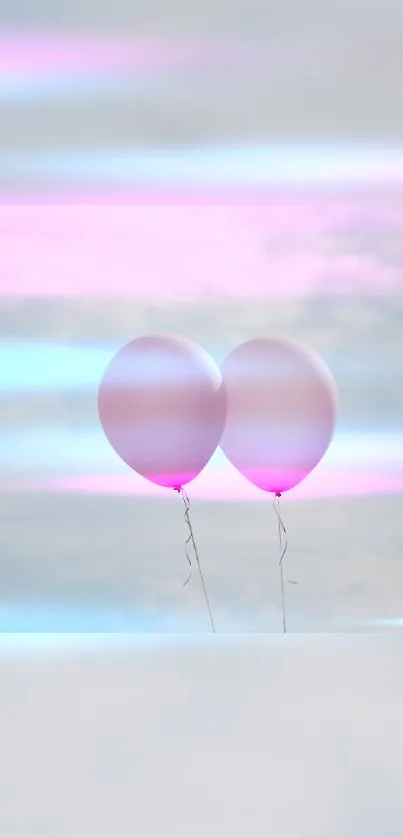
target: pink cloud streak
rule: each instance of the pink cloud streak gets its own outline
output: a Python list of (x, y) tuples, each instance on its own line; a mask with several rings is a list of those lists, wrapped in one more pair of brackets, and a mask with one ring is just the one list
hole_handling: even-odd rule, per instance
[(48, 32), (23, 34), (19, 32), (8, 32), (3, 30), (0, 34), (0, 73), (9, 77), (48, 73), (60, 75), (106, 71), (156, 71), (203, 67), (207, 68), (232, 65), (237, 68), (239, 61), (255, 64), (263, 61), (265, 65), (274, 60), (278, 62), (283, 50), (268, 51), (262, 44), (231, 40), (218, 42), (211, 39), (203, 41), (154, 37), (145, 35), (140, 37), (116, 35), (86, 34), (64, 34)]
[(69, 73), (126, 70), (160, 70), (185, 66), (195, 60), (195, 52), (184, 45), (173, 44), (169, 46), (163, 41), (148, 39), (101, 37), (54, 35), (27, 36), (17, 35), (11, 36), (2, 34), (0, 38), (0, 74), (16, 75), (52, 73), (63, 74)]
[(292, 296), (316, 293), (323, 276), (326, 292), (337, 291), (348, 283), (361, 284), (366, 292), (371, 285), (385, 291), (394, 281), (394, 272), (363, 257), (329, 254), (323, 246), (324, 235), (331, 236), (331, 228), (323, 221), (333, 202), (281, 203), (273, 202), (264, 206), (207, 204), (199, 205), (126, 205), (0, 206), (0, 298), (40, 297), (196, 297), (204, 295), (249, 297), (259, 295)]
[[(166, 498), (174, 494), (170, 490), (157, 487), (134, 474), (110, 476), (97, 475), (23, 479), (15, 478), (0, 482), (0, 491), (13, 491), (108, 495), (116, 497), (143, 496)], [(403, 477), (399, 477), (333, 469), (317, 469), (296, 488), (284, 494), (285, 501), (297, 501), (350, 498), (403, 493)], [(271, 497), (250, 484), (232, 469), (223, 468), (214, 470), (214, 479), (210, 473), (202, 473), (188, 488), (189, 497), (204, 501), (241, 502), (267, 502)]]

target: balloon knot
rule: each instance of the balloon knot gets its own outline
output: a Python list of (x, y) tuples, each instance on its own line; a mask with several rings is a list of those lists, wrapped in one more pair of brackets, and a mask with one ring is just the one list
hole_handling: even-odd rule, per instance
[(178, 493), (182, 492), (181, 491), (181, 487), (180, 486), (178, 487), (174, 487), (174, 491)]
[(275, 497), (280, 498), (281, 498), (282, 494), (281, 496), (281, 492), (276, 492), (275, 495)]

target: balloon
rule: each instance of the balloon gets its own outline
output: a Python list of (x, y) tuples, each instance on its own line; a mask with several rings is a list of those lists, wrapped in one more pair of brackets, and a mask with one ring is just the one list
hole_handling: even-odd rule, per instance
[(222, 366), (223, 380), (227, 396), (227, 419), (220, 446), (230, 461), (252, 484), (266, 491), (280, 494), (296, 486), (313, 470), (325, 453), (331, 441), (336, 419), (337, 389), (329, 369), (318, 355), (303, 345), (287, 339), (275, 338), (253, 339), (238, 347), (227, 357)]
[(98, 402), (100, 420), (107, 439), (123, 461), (145, 478), (161, 486), (178, 489), (195, 478), (206, 465), (219, 444), (226, 417), (226, 399), (220, 371), (208, 354), (198, 345), (184, 338), (167, 335), (155, 335), (136, 339), (127, 344), (115, 355), (104, 373), (99, 389)]

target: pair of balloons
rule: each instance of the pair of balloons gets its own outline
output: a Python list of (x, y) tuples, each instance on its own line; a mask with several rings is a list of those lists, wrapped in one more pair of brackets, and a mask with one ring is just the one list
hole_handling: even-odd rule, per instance
[(116, 452), (133, 470), (154, 483), (171, 489), (180, 489), (191, 481), (203, 470), (219, 445), (235, 468), (256, 486), (268, 492), (280, 494), (296, 486), (314, 469), (328, 448), (334, 431), (337, 396), (335, 383), (329, 370), (320, 357), (303, 345), (287, 339), (267, 338), (251, 340), (236, 348), (225, 360), (220, 370), (204, 349), (185, 338), (168, 335), (154, 335), (133, 340), (117, 352), (107, 368), (100, 384), (98, 402), (100, 420), (107, 438)]

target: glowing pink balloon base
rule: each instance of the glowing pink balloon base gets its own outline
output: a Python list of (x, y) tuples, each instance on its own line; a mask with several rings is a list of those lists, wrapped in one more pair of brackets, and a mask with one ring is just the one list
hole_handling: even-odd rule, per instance
[(278, 469), (252, 468), (244, 466), (239, 468), (240, 473), (251, 483), (258, 488), (266, 492), (280, 495), (294, 488), (306, 478), (310, 474), (310, 469)]
[(152, 473), (147, 475), (147, 480), (156, 485), (163, 488), (179, 491), (186, 485), (194, 480), (199, 474), (199, 470), (194, 470), (190, 471), (172, 474), (166, 473)]

